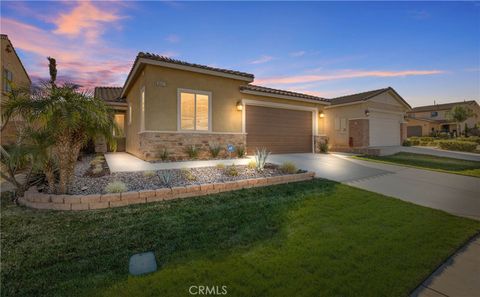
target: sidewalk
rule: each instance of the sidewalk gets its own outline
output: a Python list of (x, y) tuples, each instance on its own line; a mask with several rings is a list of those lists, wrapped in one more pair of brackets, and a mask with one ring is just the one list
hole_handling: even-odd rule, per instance
[(410, 297), (468, 297), (479, 296), (480, 290), (480, 235), (478, 235), (462, 248), (442, 265), (412, 293)]

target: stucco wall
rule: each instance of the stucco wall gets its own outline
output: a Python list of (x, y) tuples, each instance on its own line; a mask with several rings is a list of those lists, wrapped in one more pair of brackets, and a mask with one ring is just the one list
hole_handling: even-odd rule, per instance
[(132, 117), (130, 120), (129, 116), (128, 107), (127, 109), (126, 122), (127, 120), (125, 132), (126, 136), (126, 151), (138, 155), (140, 154), (139, 148), (140, 146), (140, 140), (139, 135), (141, 122), (140, 111), (140, 97), (141, 95), (140, 90), (144, 84), (145, 74), (140, 73), (137, 79), (132, 86), (126, 96), (127, 98), (127, 104), (130, 104), (132, 111)]

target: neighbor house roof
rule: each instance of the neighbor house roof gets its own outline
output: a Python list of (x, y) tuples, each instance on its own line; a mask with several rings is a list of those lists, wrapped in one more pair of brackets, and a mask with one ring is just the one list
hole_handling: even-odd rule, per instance
[[(0, 39), (2, 39), (7, 40), (12, 48), (13, 52), (16, 56), (19, 61), (21, 66), (27, 77), (30, 83), (31, 83), (31, 80), (23, 64), (14, 47), (13, 44), (6, 34), (0, 34)], [(4, 50), (3, 48), (2, 51)]]
[(282, 96), (291, 97), (316, 101), (324, 102), (328, 103), (329, 101), (327, 99), (320, 97), (306, 94), (271, 88), (249, 84), (249, 85), (240, 86), (240, 91), (246, 93), (250, 93), (254, 92), (259, 93), (263, 93)]
[(460, 105), (478, 105), (478, 104), (475, 100), (472, 100), (468, 101), (461, 101), (448, 103), (442, 104), (438, 104), (423, 106), (415, 107), (409, 112), (424, 112), (442, 110), (449, 110), (455, 106)]
[(95, 97), (103, 100), (107, 102), (108, 103), (126, 103), (126, 99), (123, 97), (121, 97), (122, 89), (124, 88), (120, 87), (109, 87), (103, 86), (101, 87), (95, 87), (94, 94)]
[(239, 71), (220, 68), (197, 64), (174, 59), (163, 56), (150, 53), (139, 52), (127, 77), (127, 79), (123, 88), (122, 94), (123, 96), (128, 89), (130, 84), (138, 69), (140, 69), (143, 64), (150, 64), (196, 72), (207, 74), (220, 76), (251, 82), (254, 80), (254, 75), (252, 74)]
[(410, 108), (412, 107), (392, 88), (390, 87), (386, 87), (388, 88), (384, 88), (355, 94), (349, 95), (333, 98), (328, 101), (330, 101), (332, 106), (357, 102), (365, 101), (372, 98), (385, 92), (392, 91), (404, 104)]

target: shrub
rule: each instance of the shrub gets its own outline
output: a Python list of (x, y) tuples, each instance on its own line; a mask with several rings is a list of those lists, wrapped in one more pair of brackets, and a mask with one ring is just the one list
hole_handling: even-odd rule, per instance
[(162, 161), (164, 161), (168, 160), (169, 154), (168, 150), (166, 149), (168, 148), (163, 148), (161, 152), (160, 151), (160, 156), (159, 156)]
[(161, 180), (163, 184), (167, 186), (168, 187), (170, 187), (172, 182), (173, 175), (171, 171), (161, 171), (159, 174)]
[(151, 171), (152, 170), (148, 171), (144, 171), (143, 174), (144, 177), (152, 177), (156, 175), (155, 171)]
[(447, 150), (462, 151), (469, 152), (473, 152), (476, 148), (478, 144), (476, 142), (468, 141), (448, 140), (439, 140), (437, 142), (440, 148)]
[(435, 138), (431, 137), (419, 137), (418, 140), (419, 140), (419, 144), (418, 145), (422, 146), (426, 146), (435, 145)]
[(239, 174), (237, 169), (235, 165), (236, 164), (231, 164), (233, 165), (228, 166), (225, 171), (225, 174), (229, 176), (238, 176), (238, 174)]
[(195, 145), (191, 145), (186, 147), (185, 151), (191, 160), (192, 159), (197, 159), (198, 157), (199, 150)]
[(480, 137), (476, 136), (472, 136), (468, 137), (459, 137), (455, 140), (464, 141), (475, 142), (480, 145)]
[(210, 153), (213, 158), (217, 158), (221, 150), (221, 146), (217, 143), (219, 142), (211, 142), (213, 143), (209, 143), (209, 149)]
[(255, 154), (256, 169), (259, 171), (263, 171), (265, 164), (269, 155), (270, 154), (264, 146), (260, 151), (257, 147)]
[(99, 174), (103, 171), (103, 167), (101, 166), (96, 166), (92, 169), (92, 173), (95, 175)]
[(249, 169), (256, 169), (256, 165), (257, 166), (255, 161), (254, 160), (250, 160), (247, 166)]
[(418, 137), (411, 137), (406, 139), (410, 144), (412, 146), (416, 146), (420, 145), (420, 141)]
[(124, 182), (118, 181), (114, 181), (107, 184), (104, 190), (108, 193), (118, 193), (125, 192), (127, 191), (127, 187)]
[(293, 162), (289, 161), (284, 161), (280, 167), (280, 170), (285, 173), (292, 174), (296, 173), (298, 170), (296, 166)]
[(193, 181), (197, 180), (197, 179), (195, 175), (194, 176), (190, 169), (184, 168), (181, 169), (181, 173), (183, 177), (183, 178), (189, 181)]
[(320, 152), (323, 153), (328, 153), (328, 139), (324, 139), (326, 140), (320, 142), (319, 147)]
[(225, 164), (221, 163), (218, 163), (216, 166), (217, 169), (225, 169)]
[(92, 162), (91, 160), (89, 164), (92, 166), (102, 165), (103, 164), (103, 160), (95, 158), (94, 160), (93, 158)]
[(237, 146), (236, 149), (236, 153), (238, 158), (243, 158), (245, 155), (245, 148), (242, 146)]
[(412, 144), (411, 140), (407, 139), (405, 139), (402, 144), (404, 146), (409, 146), (407, 147), (412, 146)]

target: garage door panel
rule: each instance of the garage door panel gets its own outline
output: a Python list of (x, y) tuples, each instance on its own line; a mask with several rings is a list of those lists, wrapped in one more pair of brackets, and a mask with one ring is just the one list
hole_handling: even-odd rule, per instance
[(393, 146), (400, 145), (400, 123), (398, 119), (394, 118), (370, 118), (369, 122), (370, 146)]
[(254, 153), (255, 148), (265, 147), (273, 153), (312, 152), (312, 113), (309, 111), (304, 111), (283, 109), (257, 106), (246, 106), (246, 112), (247, 153)]

